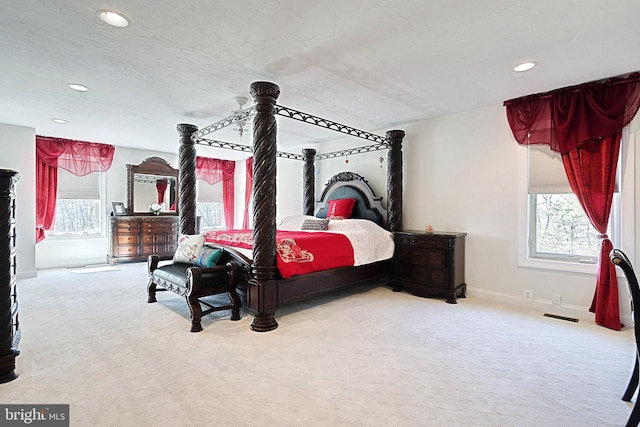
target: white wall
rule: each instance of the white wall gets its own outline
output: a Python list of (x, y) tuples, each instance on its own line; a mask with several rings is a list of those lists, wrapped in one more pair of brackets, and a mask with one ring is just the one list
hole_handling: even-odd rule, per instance
[(279, 220), (286, 216), (293, 215), (301, 215), (303, 208), (303, 184), (302, 173), (304, 162), (299, 160), (280, 158), (277, 159), (276, 206), (276, 219)]
[(16, 252), (17, 278), (33, 277), (36, 275), (35, 254), (35, 129), (26, 127), (4, 124), (0, 124), (0, 148), (2, 154), (0, 162), (0, 168), (14, 170), (20, 173), (20, 178), (16, 185)]

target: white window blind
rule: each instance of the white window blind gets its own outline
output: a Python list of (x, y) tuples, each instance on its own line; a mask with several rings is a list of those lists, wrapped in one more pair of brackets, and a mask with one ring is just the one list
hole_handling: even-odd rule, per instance
[(197, 201), (203, 203), (223, 203), (223, 182), (221, 181), (213, 185), (210, 184), (204, 180), (200, 179), (197, 179)]
[(60, 199), (89, 199), (100, 200), (100, 189), (99, 180), (101, 172), (93, 172), (83, 176), (77, 176), (61, 168), (58, 168), (58, 175), (57, 198)]
[[(529, 171), (528, 194), (568, 194), (572, 192), (564, 167), (561, 154), (551, 150), (548, 145), (539, 144), (528, 146), (528, 165)], [(615, 193), (619, 191), (619, 179), (620, 175), (619, 171), (616, 177)]]

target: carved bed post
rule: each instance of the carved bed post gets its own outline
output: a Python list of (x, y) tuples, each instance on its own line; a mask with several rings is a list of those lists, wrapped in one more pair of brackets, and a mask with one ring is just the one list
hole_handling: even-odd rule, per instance
[(250, 329), (260, 332), (276, 329), (278, 325), (275, 319), (275, 313), (277, 309), (277, 284), (274, 279), (276, 270), (276, 183), (277, 127), (275, 115), (275, 104), (280, 92), (279, 87), (271, 82), (253, 82), (250, 87), (250, 93), (254, 99), (256, 114), (253, 121), (253, 225), (253, 252), (252, 277), (249, 281), (247, 291), (248, 305), (255, 315)]
[(304, 157), (303, 176), (303, 215), (314, 215), (315, 205), (315, 171), (314, 162), (316, 151), (315, 149), (303, 149), (302, 152)]
[(192, 139), (192, 135), (199, 129), (194, 125), (188, 124), (178, 124), (177, 129), (180, 135), (179, 142), (179, 174), (178, 178), (179, 186), (178, 208), (179, 218), (179, 232), (182, 234), (196, 234), (196, 154), (195, 143)]
[(403, 182), (402, 161), (402, 141), (406, 133), (401, 130), (389, 130), (385, 135), (389, 143), (388, 165), (387, 178), (387, 206), (388, 228), (390, 232), (398, 231), (402, 231), (402, 214), (403, 201), (402, 186)]

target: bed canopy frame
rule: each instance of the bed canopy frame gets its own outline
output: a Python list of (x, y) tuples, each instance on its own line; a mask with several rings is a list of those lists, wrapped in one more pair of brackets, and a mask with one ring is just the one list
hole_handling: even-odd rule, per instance
[[(392, 232), (402, 230), (402, 142), (405, 132), (401, 130), (389, 130), (383, 137), (275, 104), (281, 91), (276, 84), (269, 82), (253, 82), (249, 89), (255, 105), (250, 109), (239, 111), (224, 119), (200, 130), (193, 124), (178, 124), (179, 142), (179, 221), (181, 234), (196, 234), (196, 143), (253, 153), (253, 257), (247, 289), (247, 301), (254, 315), (251, 330), (262, 332), (275, 329), (278, 325), (275, 319), (279, 299), (276, 275), (276, 191), (276, 157), (295, 159), (303, 161), (303, 215), (314, 215), (315, 206), (314, 161), (360, 153), (387, 149), (387, 229)], [(277, 151), (277, 132), (276, 115), (286, 117), (370, 141), (370, 145), (318, 155), (315, 149), (302, 149), (302, 155)], [(203, 138), (207, 135), (245, 119), (253, 115), (253, 147)]]

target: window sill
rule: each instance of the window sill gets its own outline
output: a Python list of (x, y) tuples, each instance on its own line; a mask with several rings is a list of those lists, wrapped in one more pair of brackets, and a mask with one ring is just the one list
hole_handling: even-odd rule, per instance
[(103, 239), (107, 237), (99, 232), (94, 234), (85, 234), (79, 235), (71, 234), (67, 235), (61, 234), (47, 234), (46, 237), (47, 239), (56, 240), (80, 240), (99, 239)]
[(586, 264), (574, 262), (559, 261), (553, 260), (528, 258), (519, 262), (520, 267), (566, 272), (592, 275), (596, 276), (598, 265), (596, 264)]

